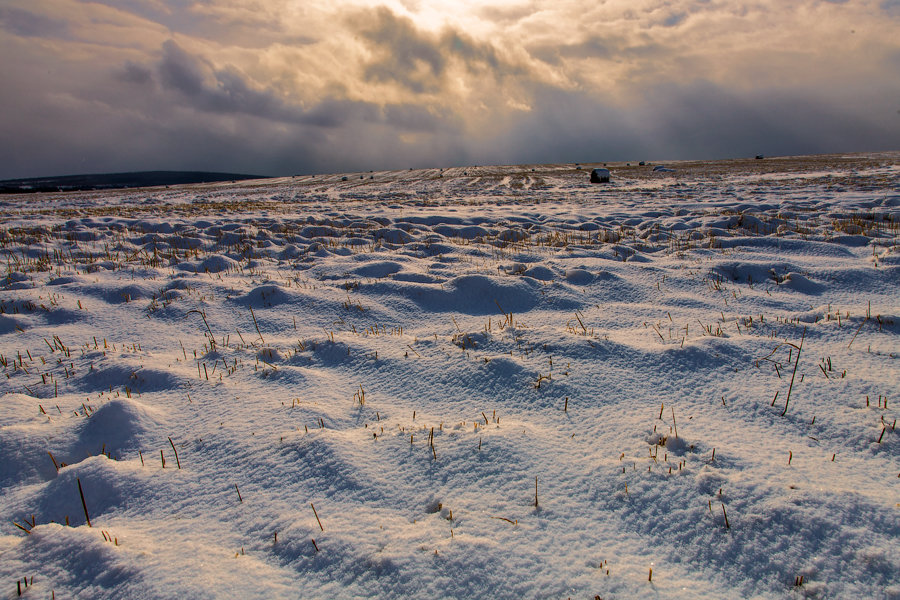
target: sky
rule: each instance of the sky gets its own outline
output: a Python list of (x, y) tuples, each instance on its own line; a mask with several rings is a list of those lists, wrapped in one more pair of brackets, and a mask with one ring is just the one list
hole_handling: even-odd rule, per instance
[(494, 1), (389, 0), (385, 2), (264, 0), (2, 0), (0, 12), (0, 178), (147, 170), (200, 170), (272, 175), (471, 165), (719, 158), (900, 149), (900, 0), (601, 0), (587, 3), (568, 0)]

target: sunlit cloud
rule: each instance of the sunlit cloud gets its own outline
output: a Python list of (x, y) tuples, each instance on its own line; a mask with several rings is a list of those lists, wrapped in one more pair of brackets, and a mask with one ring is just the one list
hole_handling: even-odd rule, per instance
[(888, 149), (900, 144), (900, 80), (895, 76), (900, 62), (900, 5), (894, 0), (723, 1), (610, 0), (591, 4), (547, 0), (448, 3), (429, 0), (391, 0), (377, 6), (362, 2), (295, 2), (287, 0), (8, 0), (0, 9), (0, 47), (4, 80), (0, 95), (0, 134), (17, 142), (0, 149), (0, 178), (66, 172), (157, 169), (209, 169), (270, 174), (456, 164), (728, 156)]

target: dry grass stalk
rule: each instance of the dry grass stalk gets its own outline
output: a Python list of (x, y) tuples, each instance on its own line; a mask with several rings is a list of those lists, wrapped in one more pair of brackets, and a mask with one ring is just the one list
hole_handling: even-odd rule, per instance
[(258, 324), (253, 311), (252, 306), (249, 306), (249, 308), (254, 324), (255, 327), (262, 343), (265, 344), (264, 338), (263, 337), (258, 326)]
[(316, 510), (313, 504), (311, 502), (310, 505), (314, 513), (316, 519), (320, 527), (321, 531), (325, 532), (324, 531), (324, 528), (319, 518)]
[(790, 384), (786, 399), (785, 406), (781, 415), (782, 417), (786, 414), (788, 407), (793, 384), (799, 362), (799, 360), (803, 345), (805, 339), (806, 327), (804, 327), (802, 335), (800, 344), (797, 348), (797, 354)]
[(92, 527), (87, 508), (80, 479), (76, 477), (77, 484), (86, 520), (88, 527)]
[(57, 473), (59, 472), (59, 465), (55, 459), (50, 451), (48, 451), (48, 454), (50, 458), (53, 463)]
[(852, 345), (853, 342), (861, 330), (864, 324), (869, 320), (869, 316), (867, 315), (865, 319), (862, 322), (852, 338), (848, 345), (848, 351)]
[(13, 525), (25, 532), (26, 534), (30, 535), (31, 531), (23, 526), (17, 523), (18, 522), (13, 522)]
[(168, 439), (175, 455), (178, 470), (179, 469), (181, 469), (180, 462), (177, 452), (177, 451), (171, 437), (168, 437)]

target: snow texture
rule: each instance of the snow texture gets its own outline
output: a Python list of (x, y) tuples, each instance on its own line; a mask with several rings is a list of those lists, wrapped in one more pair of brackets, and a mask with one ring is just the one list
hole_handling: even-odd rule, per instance
[(645, 167), (610, 164), (612, 183), (595, 187), (572, 166), (479, 167), (314, 176), (128, 191), (0, 197), (0, 247), (6, 267), (0, 285), (0, 573), (3, 596), (78, 598), (900, 598), (900, 432), (896, 432), (900, 343), (900, 155), (896, 153), (673, 164), (664, 178)]

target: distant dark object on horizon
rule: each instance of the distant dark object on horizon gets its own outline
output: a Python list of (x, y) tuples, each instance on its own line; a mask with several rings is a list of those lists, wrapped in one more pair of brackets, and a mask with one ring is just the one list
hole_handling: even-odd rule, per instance
[(590, 180), (591, 183), (610, 183), (610, 173), (608, 169), (602, 168), (596, 168), (591, 171)]
[(654, 166), (652, 170), (655, 172), (673, 172), (676, 170), (674, 169), (668, 168), (662, 165), (656, 165), (658, 166)]
[(764, 159), (764, 155), (762, 154), (757, 154), (755, 157), (755, 159), (760, 160)]
[(0, 181), (0, 193), (12, 194), (17, 193), (52, 192), (83, 191), (163, 186), (205, 183), (228, 182), (252, 179), (263, 179), (268, 177), (256, 175), (227, 173), (184, 171), (148, 171), (104, 174), (90, 174), (5, 180)]

